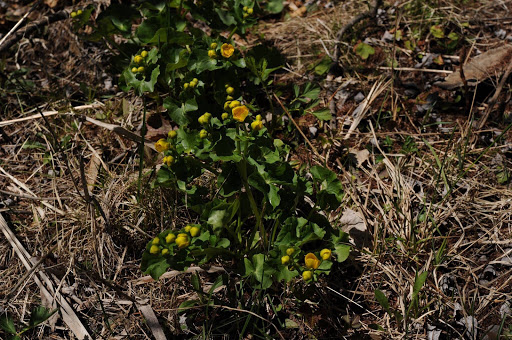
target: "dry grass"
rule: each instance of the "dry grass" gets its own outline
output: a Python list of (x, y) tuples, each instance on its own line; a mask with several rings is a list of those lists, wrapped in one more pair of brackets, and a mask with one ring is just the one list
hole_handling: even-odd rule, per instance
[[(349, 208), (357, 213), (371, 242), (355, 250), (350, 263), (334, 272), (331, 279), (323, 281), (309, 295), (311, 303), (303, 307), (290, 300), (292, 288), (288, 288), (279, 299), (300, 327), (295, 333), (286, 333), (290, 337), (303, 338), (322, 327), (327, 327), (319, 336), (340, 335), (348, 320), (354, 327), (346, 330), (346, 336), (381, 338), (427, 338), (427, 325), (442, 331), (449, 338), (462, 338), (467, 329), (461, 320), (473, 316), (478, 322), (478, 339), (503, 318), (500, 312), (511, 298), (512, 192), (508, 184), (498, 184), (497, 174), (510, 167), (510, 133), (506, 133), (501, 142), (489, 148), (479, 137), (504, 128), (494, 123), (477, 132), (463, 115), (451, 114), (443, 118), (455, 121), (453, 134), (441, 132), (435, 126), (425, 133), (417, 118), (406, 113), (411, 103), (403, 99), (403, 91), (392, 82), (382, 82), (382, 94), (370, 102), (364, 117), (352, 117), (358, 104), (352, 98), (359, 90), (367, 94), (380, 77), (355, 70), (356, 62), (349, 43), (343, 42), (346, 71), (337, 82), (325, 82), (325, 88), (336, 90), (342, 83), (351, 83), (323, 101), (335, 100), (337, 120), (334, 131), (325, 126), (326, 148), (319, 148), (331, 167), (340, 174), (346, 195), (338, 214), (329, 218), (337, 222)], [(154, 234), (180, 221), (193, 219), (172, 193), (163, 189), (151, 190), (147, 184), (154, 175), (156, 156), (148, 147), (146, 151), (143, 192), (139, 199), (137, 191), (136, 143), (82, 120), (78, 115), (49, 118), (49, 125), (39, 118), (3, 127), (0, 165), (1, 213), (10, 220), (9, 226), (32, 257), (45, 259), (40, 267), (71, 303), (78, 316), (95, 338), (122, 339), (150, 339), (157, 330), (144, 321), (148, 316), (141, 306), (151, 305), (168, 336), (179, 333), (185, 325), (176, 311), (180, 303), (194, 297), (189, 282), (190, 273), (173, 273), (158, 282), (142, 277), (139, 267), (142, 250)], [(262, 23), (258, 29), (284, 53), (288, 61), (283, 81), (303, 82), (308, 76), (308, 67), (333, 52), (336, 33), (342, 23), (361, 11), (360, 1), (346, 1), (333, 8), (269, 25)], [(102, 52), (93, 46), (86, 51), (70, 32), (59, 25), (52, 28), (49, 37), (58, 35), (61, 43), (49, 45), (40, 40), (33, 49), (21, 46), (16, 60), (36, 70), (35, 54), (45, 54), (52, 77), (32, 70), (25, 78), (35, 79), (39, 95), (51, 102), (53, 86), (68, 91), (67, 102), (81, 101), (79, 83), (104, 83)], [(40, 288), (32, 277), (17, 287), (17, 281), (27, 273), (9, 242), (0, 238), (0, 308), (13, 314), (16, 320), (26, 320), (31, 307), (42, 303)], [(89, 109), (85, 114), (91, 118), (104, 113), (110, 122), (137, 132), (141, 125), (141, 100), (119, 95), (111, 89), (105, 93), (113, 95), (104, 108)], [(510, 10), (510, 2), (483, 1), (465, 13), (445, 0), (432, 15), (460, 22), (499, 16), (503, 6)], [(75, 338), (60, 318), (34, 332), (33, 338), (71, 339)], [(23, 93), (20, 100), (4, 103), (5, 120), (31, 114), (36, 101), (30, 102)], [(416, 274), (424, 271), (430, 273), (420, 294), (417, 314), (409, 310)], [(482, 30), (474, 46), (482, 49), (497, 43), (491, 28), (473, 22), (472, 32)], [(356, 166), (338, 154), (338, 149), (361, 150), (371, 148), (368, 158)], [(386, 313), (373, 295), (378, 288), (389, 298), (390, 308), (408, 317), (400, 321)], [(213, 319), (220, 323), (248, 312), (213, 308)], [(381, 107), (390, 112), (389, 125), (370, 126)], [(205, 287), (210, 287), (219, 271), (200, 273)], [(406, 135), (416, 143), (417, 151), (405, 152), (401, 148)], [(412, 27), (423, 19), (403, 16), (404, 28)], [(411, 66), (413, 59), (400, 53), (399, 66)], [(228, 288), (223, 287), (214, 294), (221, 300), (228, 298)], [(38, 148), (28, 149), (21, 146), (34, 141), (41, 143)], [(392, 46), (383, 46), (381, 56), (396, 51)], [(402, 76), (428, 82), (427, 75)], [(392, 147), (383, 146), (386, 136), (395, 141)], [(51, 104), (59, 110), (68, 105), (57, 101)], [(60, 140), (65, 135), (71, 137), (65, 146)], [(85, 170), (86, 184), (79, 173), (82, 166)], [(266, 312), (271, 320), (269, 302), (265, 300)], [(371, 328), (371, 323), (382, 326), (381, 332)], [(343, 140), (352, 125), (351, 138)], [(85, 189), (98, 204), (86, 198)], [(372, 62), (385, 64), (379, 56)], [(315, 301), (324, 301), (323, 310)], [(365, 33), (365, 23), (358, 28)]]

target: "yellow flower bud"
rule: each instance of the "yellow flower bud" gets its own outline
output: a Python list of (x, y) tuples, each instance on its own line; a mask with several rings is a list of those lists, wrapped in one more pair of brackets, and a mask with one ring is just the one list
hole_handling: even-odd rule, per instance
[(226, 90), (229, 86), (230, 88), (230, 84), (225, 84), (225, 85)]
[(302, 275), (303, 279), (306, 281), (311, 280), (313, 276), (312, 272), (310, 271), (304, 271)]
[(215, 50), (208, 50), (208, 55), (211, 59), (215, 59), (217, 56)]
[(232, 96), (228, 95), (226, 97), (227, 102), (228, 101), (232, 101), (234, 98)]
[(212, 44), (211, 42), (210, 48), (214, 50), (217, 48), (218, 44), (214, 42)]
[(169, 254), (169, 250), (167, 248), (163, 248), (165, 249), (162, 249), (161, 254), (164, 255), (165, 255)]
[(202, 129), (199, 134), (199, 137), (202, 139), (206, 138), (208, 136), (208, 132), (204, 129)]
[(281, 262), (283, 265), (287, 265), (290, 261), (290, 256), (286, 255), (281, 257)]
[(228, 110), (230, 107), (231, 101), (226, 101), (228, 102), (225, 102), (224, 106), (224, 110)]
[(196, 83), (197, 84), (198, 83), (198, 79), (197, 78), (193, 78), (192, 82)]
[(197, 81), (192, 80), (191, 82), (190, 80), (189, 86), (192, 88), (196, 87), (197, 83)]
[(251, 15), (253, 14), (253, 8), (249, 8), (247, 11), (248, 14)]
[(291, 256), (292, 255), (294, 254), (295, 250), (294, 248), (288, 248), (286, 251), (287, 255)]
[(150, 249), (150, 253), (152, 254), (156, 254), (160, 253), (160, 249), (159, 246), (155, 245), (152, 245)]
[(163, 158), (163, 163), (170, 167), (174, 162), (174, 157), (170, 155)]
[(166, 151), (170, 148), (170, 144), (165, 140), (167, 139), (159, 139), (155, 144), (155, 148), (157, 152), (162, 152)]
[(247, 6), (244, 6), (243, 9), (244, 12), (247, 12), (248, 8)]
[(234, 93), (235, 91), (233, 87), (229, 87), (227, 88), (226, 89), (226, 93), (230, 95)]
[(204, 123), (205, 125), (204, 115), (201, 115), (198, 119), (199, 124), (203, 125)]
[(184, 86), (185, 91), (189, 86), (189, 83), (184, 83), (183, 88)]
[(137, 69), (137, 72), (142, 73), (143, 73), (145, 69), (143, 68), (145, 67), (141, 66)]
[(70, 15), (72, 18), (76, 17), (77, 13), (76, 15), (76, 11), (75, 13), (74, 11), (70, 13)]
[(190, 231), (192, 227), (193, 226), (187, 225), (184, 229), (186, 233), (190, 232)]
[[(190, 245), (190, 242), (187, 234), (179, 234), (175, 241), (177, 246), (181, 249), (186, 247)], [(184, 235), (185, 236), (180, 236), (180, 235)]]
[(152, 242), (153, 245), (158, 245), (160, 243), (160, 239), (157, 237), (153, 239)]
[(172, 130), (168, 132), (168, 138), (169, 138), (173, 139), (177, 137), (177, 132), (174, 130)]
[(143, 59), (140, 55), (136, 55), (134, 58), (134, 63), (139, 64), (143, 61)]
[(262, 120), (262, 116), (260, 115), (258, 115), (254, 118), (258, 121), (261, 121)]
[(241, 103), (239, 101), (235, 100), (236, 101), (231, 101), (231, 103), (229, 105), (230, 108), (232, 109), (241, 105)]
[(247, 13), (243, 13), (243, 17), (244, 19), (248, 17), (250, 15)]
[(320, 256), (323, 260), (327, 260), (331, 258), (332, 253), (330, 249), (324, 249), (320, 251)]
[(261, 130), (263, 128), (263, 124), (261, 120), (256, 120), (252, 122), (251, 125), (252, 130), (257, 131)]
[(222, 120), (225, 120), (229, 118), (229, 114), (225, 112), (221, 115)]
[(75, 14), (80, 15), (83, 13), (82, 10), (78, 9), (80, 10), (77, 10), (77, 13)]
[(309, 268), (310, 269), (317, 269), (319, 266), (321, 262), (313, 253), (308, 253), (305, 257), (305, 267)]
[(137, 73), (137, 67), (134, 67), (131, 69), (132, 73)]
[(144, 50), (143, 50), (140, 55), (141, 55), (142, 58), (146, 58), (148, 54), (148, 52)]
[(165, 238), (167, 244), (173, 243), (176, 239), (176, 235), (172, 233), (170, 233), (166, 236), (166, 240)]
[(198, 227), (192, 227), (190, 230), (190, 235), (193, 237), (195, 237), (199, 235), (200, 233), (200, 228)]

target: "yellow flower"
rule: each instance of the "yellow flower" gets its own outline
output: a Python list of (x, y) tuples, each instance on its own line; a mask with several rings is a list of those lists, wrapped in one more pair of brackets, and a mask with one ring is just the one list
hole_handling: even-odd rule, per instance
[(82, 10), (79, 9), (76, 14), (79, 15), (81, 15), (83, 13)]
[(142, 59), (143, 58), (147, 57), (148, 53), (148, 52), (144, 50), (145, 51), (142, 51), (140, 55), (141, 55)]
[(163, 255), (167, 255), (169, 252), (169, 250), (165, 248), (163, 250), (162, 248), (161, 254)]
[(281, 263), (284, 265), (288, 264), (290, 261), (290, 256), (286, 255), (284, 256), (282, 256), (281, 259)]
[(217, 48), (218, 44), (214, 42), (212, 44), (211, 42), (210, 48), (214, 50)]
[(192, 227), (193, 226), (187, 225), (184, 229), (186, 233), (190, 232), (190, 231)]
[(304, 271), (302, 275), (303, 279), (306, 281), (311, 280), (313, 275), (311, 271)]
[(189, 83), (184, 83), (183, 88), (184, 86), (185, 91), (189, 86)]
[(225, 120), (229, 118), (229, 114), (225, 112), (221, 115), (222, 120)]
[(235, 49), (234, 50), (234, 46), (230, 44), (224, 43), (221, 47), (221, 52), (222, 56), (226, 58), (230, 58), (233, 54)]
[(248, 108), (245, 106), (238, 106), (232, 109), (233, 118), (238, 121), (241, 122), (243, 122), (246, 118), (248, 116), (249, 112)]
[(288, 248), (286, 251), (287, 255), (291, 256), (292, 255), (294, 254), (295, 250), (294, 248)]
[(157, 152), (163, 152), (169, 149), (170, 148), (170, 144), (164, 139), (159, 139), (155, 144), (155, 148)]
[(317, 269), (319, 266), (321, 262), (313, 253), (308, 253), (305, 257), (305, 266), (310, 269)]
[(327, 260), (331, 257), (332, 253), (330, 249), (324, 249), (320, 251), (320, 256), (323, 260)]
[(167, 244), (173, 243), (176, 239), (176, 235), (172, 233), (170, 233), (166, 236), (166, 240), (165, 238)]
[(138, 64), (142, 62), (143, 60), (143, 59), (140, 55), (136, 55), (134, 58), (134, 63)]
[(206, 130), (202, 129), (199, 134), (199, 137), (202, 139), (206, 138), (208, 136), (208, 132)]
[(143, 70), (145, 70), (143, 66), (140, 66), (137, 70), (137, 72), (141, 73), (145, 71)]
[(153, 239), (152, 242), (153, 245), (158, 245), (160, 241), (158, 237), (157, 237)]
[(186, 247), (190, 245), (190, 242), (187, 234), (179, 234), (175, 241), (177, 246), (181, 249)]
[(229, 95), (233, 94), (235, 91), (233, 87), (229, 87), (226, 89), (226, 93)]
[(137, 73), (137, 67), (134, 67), (131, 69), (132, 73)]
[(217, 56), (215, 50), (208, 50), (208, 55), (211, 59), (215, 59)]
[(247, 11), (247, 12), (249, 15), (253, 14), (253, 8), (249, 8)]
[(150, 253), (153, 254), (158, 254), (160, 252), (160, 248), (156, 245), (152, 245), (150, 249)]
[(176, 138), (177, 136), (177, 132), (174, 130), (172, 130), (168, 132), (168, 137), (172, 139)]
[(262, 129), (263, 128), (263, 124), (261, 120), (256, 120), (251, 123), (251, 127), (254, 131), (258, 131)]
[(76, 17), (77, 13), (76, 15), (76, 12), (71, 12), (70, 15), (72, 18)]
[(174, 157), (170, 155), (163, 158), (163, 163), (167, 165), (167, 166), (171, 166), (174, 162)]
[(200, 228), (198, 227), (192, 227), (190, 230), (190, 235), (193, 237), (195, 237), (199, 235), (200, 233)]

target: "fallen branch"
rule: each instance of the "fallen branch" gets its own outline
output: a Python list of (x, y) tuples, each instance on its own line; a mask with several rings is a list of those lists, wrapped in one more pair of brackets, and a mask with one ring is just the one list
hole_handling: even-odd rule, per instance
[(3, 41), (0, 47), (0, 53), (5, 51), (15, 44), (25, 36), (27, 36), (31, 34), (35, 31), (46, 25), (62, 20), (69, 18), (69, 14), (68, 11), (63, 10), (58, 12), (42, 18), (37, 20), (30, 24), (24, 29), (20, 30), (12, 35), (12, 37), (7, 40)]

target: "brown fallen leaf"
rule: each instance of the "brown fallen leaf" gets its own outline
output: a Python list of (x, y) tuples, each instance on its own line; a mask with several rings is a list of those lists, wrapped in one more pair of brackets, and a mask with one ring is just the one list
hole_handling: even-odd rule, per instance
[[(512, 45), (505, 45), (496, 49), (492, 49), (473, 58), (463, 67), (464, 75), (469, 86), (475, 86), (479, 83), (491, 77), (498, 76), (504, 73), (512, 59)], [(452, 90), (464, 86), (463, 80), (461, 79), (460, 72), (457, 71), (450, 74), (442, 81), (434, 83), (435, 85), (448, 90)]]

